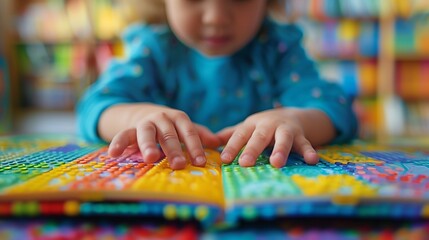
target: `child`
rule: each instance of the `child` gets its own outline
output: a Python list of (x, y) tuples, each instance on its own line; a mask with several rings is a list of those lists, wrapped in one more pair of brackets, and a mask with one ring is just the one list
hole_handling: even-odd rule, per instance
[(320, 79), (313, 63), (306, 55), (301, 45), (302, 32), (293, 24), (282, 24), (274, 19), (271, 9), (284, 10), (284, 0), (148, 0), (137, 2), (141, 4), (150, 3), (163, 6), (157, 18), (151, 11), (151, 19), (166, 19), (166, 23), (134, 25), (127, 30), (124, 36), (127, 53), (127, 59), (113, 61), (97, 82), (85, 93), (78, 106), (78, 121), (80, 133), (88, 140), (104, 140), (110, 142), (109, 155), (118, 156), (129, 146), (138, 146), (146, 162), (155, 162), (160, 156), (159, 144), (168, 159), (171, 169), (183, 169), (187, 163), (182, 151), (182, 143), (186, 148), (193, 165), (204, 166), (206, 162), (203, 148), (224, 146), (220, 157), (224, 163), (230, 163), (244, 146), (239, 162), (241, 166), (253, 166), (258, 155), (269, 145), (274, 146), (269, 162), (276, 167), (283, 167), (291, 150), (300, 154), (309, 165), (319, 162), (314, 146), (348, 141), (354, 137), (357, 129), (357, 123), (349, 100), (338, 86)]

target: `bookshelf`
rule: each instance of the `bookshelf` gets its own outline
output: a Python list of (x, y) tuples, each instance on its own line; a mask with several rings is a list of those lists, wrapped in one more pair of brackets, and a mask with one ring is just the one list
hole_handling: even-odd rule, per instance
[[(5, 0), (0, 2), (1, 15), (3, 26), (0, 30), (5, 41), (0, 42), (2, 48), (7, 49), (7, 60), (9, 67), (12, 95), (11, 104), (14, 126), (8, 131), (21, 133), (30, 131), (39, 128), (41, 132), (62, 131), (73, 132), (74, 118), (74, 106), (84, 89), (95, 80), (99, 72), (103, 70), (110, 58), (123, 55), (122, 45), (118, 36), (126, 24), (118, 0), (31, 0), (21, 1)], [(63, 128), (55, 128), (51, 126), (63, 125)]]
[(384, 34), (386, 39), (384, 44), (385, 48), (382, 53), (386, 63), (383, 71), (386, 78), (379, 87), (379, 95), (382, 97), (381, 108), (385, 109), (384, 116), (384, 120), (379, 125), (386, 126), (379, 135), (382, 139), (390, 136), (413, 137), (425, 137), (429, 135), (429, 74), (429, 50), (426, 43), (429, 39), (429, 2), (418, 0), (410, 1), (396, 0), (395, 5), (384, 2), (384, 13), (382, 17)]
[(307, 36), (306, 46), (310, 53), (319, 64), (322, 76), (329, 80), (338, 81), (345, 89), (348, 94), (356, 97), (355, 108), (361, 122), (360, 138), (375, 139), (380, 142), (388, 141), (397, 137), (423, 137), (429, 134), (429, 78), (428, 72), (429, 48), (426, 43), (429, 39), (429, 1), (415, 0), (376, 0), (293, 0), (292, 4), (295, 12), (302, 16), (302, 24)]
[[(10, 44), (9, 39), (5, 37), (1, 37), (0, 40), (0, 136), (6, 134), (10, 132), (12, 128), (12, 111), (11, 106), (13, 93), (11, 93), (11, 86), (8, 60), (9, 60), (11, 55), (8, 47)], [(10, 13), (8, 12), (9, 6), (6, 1), (1, 1), (0, 4), (0, 36), (6, 36), (1, 33), (5, 33), (9, 27), (7, 21)]]

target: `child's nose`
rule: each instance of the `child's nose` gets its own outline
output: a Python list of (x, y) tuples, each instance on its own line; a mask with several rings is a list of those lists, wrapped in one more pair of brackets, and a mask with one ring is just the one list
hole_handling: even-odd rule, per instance
[(207, 5), (203, 14), (203, 23), (207, 25), (219, 26), (223, 26), (229, 23), (231, 18), (231, 15), (229, 9), (228, 11), (228, 6), (220, 1), (212, 1), (210, 2), (212, 3)]

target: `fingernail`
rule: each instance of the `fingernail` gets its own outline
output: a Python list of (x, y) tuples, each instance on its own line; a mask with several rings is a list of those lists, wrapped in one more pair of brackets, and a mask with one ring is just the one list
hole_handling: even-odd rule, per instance
[(245, 166), (253, 166), (254, 164), (254, 160), (251, 155), (245, 154), (247, 155), (242, 155), (240, 158), (239, 163), (240, 161), (240, 165)]
[(230, 162), (232, 159), (231, 155), (229, 153), (225, 152), (224, 151), (221, 155), (221, 160), (224, 162)]
[(204, 166), (206, 163), (206, 158), (202, 156), (198, 156), (195, 160), (195, 165), (200, 166)]

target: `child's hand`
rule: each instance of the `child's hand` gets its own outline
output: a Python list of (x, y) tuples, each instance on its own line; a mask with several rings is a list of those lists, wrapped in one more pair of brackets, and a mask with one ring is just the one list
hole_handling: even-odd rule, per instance
[(198, 166), (203, 166), (207, 163), (203, 147), (219, 147), (220, 141), (216, 135), (206, 128), (202, 126), (193, 123), (184, 112), (159, 106), (156, 110), (142, 118), (134, 128), (128, 129), (120, 132), (114, 136), (109, 147), (109, 154), (115, 157), (121, 155), (128, 146), (137, 145), (141, 151), (143, 159), (147, 162), (155, 162), (160, 158), (161, 153), (157, 146), (158, 142), (169, 161), (171, 169), (181, 169), (185, 168), (187, 163), (182, 148), (182, 142), (184, 143), (193, 165)]
[(288, 112), (288, 110), (282, 108), (261, 112), (250, 116), (242, 123), (230, 128), (225, 129), (218, 133), (219, 136), (226, 145), (220, 157), (224, 163), (231, 163), (240, 150), (245, 147), (239, 159), (240, 166), (251, 166), (255, 165), (256, 159), (269, 144), (275, 144), (270, 158), (270, 163), (274, 166), (279, 168), (285, 165), (290, 152), (292, 150), (303, 156), (305, 161), (310, 164), (316, 164), (319, 158), (315, 150), (312, 146), (309, 141), (304, 135), (304, 129), (298, 118), (294, 116), (293, 112)]

